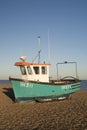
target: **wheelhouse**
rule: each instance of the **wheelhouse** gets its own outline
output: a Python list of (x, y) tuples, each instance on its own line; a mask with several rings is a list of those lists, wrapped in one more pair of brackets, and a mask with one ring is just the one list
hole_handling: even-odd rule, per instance
[(46, 63), (42, 64), (40, 64), (25, 62), (17, 62), (16, 61), (15, 66), (19, 66), (20, 67), (21, 75), (22, 79), (26, 79), (32, 81), (45, 82), (49, 82), (49, 68), (50, 64), (44, 64)]

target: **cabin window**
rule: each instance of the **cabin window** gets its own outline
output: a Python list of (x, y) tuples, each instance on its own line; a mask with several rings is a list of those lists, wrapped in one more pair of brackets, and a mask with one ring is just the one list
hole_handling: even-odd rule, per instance
[(42, 74), (47, 74), (47, 68), (48, 67), (44, 66), (42, 68)]
[(33, 67), (34, 69), (35, 74), (39, 74), (39, 67)]
[(30, 66), (27, 67), (28, 73), (28, 74), (32, 74), (32, 71)]
[(26, 75), (26, 70), (24, 66), (20, 66), (20, 68), (22, 75)]

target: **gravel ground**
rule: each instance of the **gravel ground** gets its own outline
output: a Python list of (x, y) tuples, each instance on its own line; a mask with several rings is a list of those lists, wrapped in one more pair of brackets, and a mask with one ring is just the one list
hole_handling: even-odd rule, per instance
[(41, 103), (33, 102), (19, 103), (15, 103), (14, 100), (14, 96), (12, 88), (10, 84), (6, 84), (2, 85), (1, 83), (0, 88), (0, 130), (87, 130), (87, 90), (81, 90), (76, 93), (72, 94), (70, 99), (59, 101), (47, 102)]

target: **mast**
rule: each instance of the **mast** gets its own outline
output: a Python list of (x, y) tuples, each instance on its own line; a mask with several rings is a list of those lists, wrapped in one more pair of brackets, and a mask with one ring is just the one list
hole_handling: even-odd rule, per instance
[(38, 57), (38, 63), (40, 63), (40, 51), (41, 53), (40, 44), (40, 36), (38, 36), (38, 53), (34, 59), (31, 61), (34, 62)]
[(40, 63), (40, 51), (41, 53), (40, 46), (40, 36), (38, 36), (38, 63)]

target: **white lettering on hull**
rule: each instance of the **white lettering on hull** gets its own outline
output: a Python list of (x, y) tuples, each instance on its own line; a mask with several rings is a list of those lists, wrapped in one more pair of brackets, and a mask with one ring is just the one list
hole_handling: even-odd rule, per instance
[(64, 90), (68, 89), (71, 89), (71, 86), (69, 85), (65, 85), (61, 87), (63, 88), (61, 89), (66, 89)]
[(28, 88), (26, 87), (33, 88), (33, 84), (32, 83), (20, 82), (20, 87), (25, 87)]

